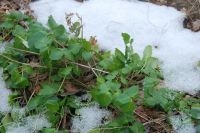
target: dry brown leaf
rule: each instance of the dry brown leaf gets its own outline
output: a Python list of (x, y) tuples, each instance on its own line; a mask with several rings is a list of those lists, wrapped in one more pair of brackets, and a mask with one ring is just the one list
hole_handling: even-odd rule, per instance
[(96, 36), (92, 37), (94, 36), (91, 36), (89, 42), (93, 45), (97, 45), (97, 41)]
[(33, 88), (34, 92), (34, 93), (38, 94), (41, 88), (40, 85), (36, 85), (34, 89)]
[(192, 30), (195, 31), (199, 31), (200, 29), (200, 19), (197, 20), (192, 22)]
[(29, 63), (32, 68), (40, 67), (39, 63), (37, 62), (32, 62), (32, 61)]
[(77, 87), (70, 82), (66, 82), (68, 83), (65, 83), (64, 89), (67, 94), (74, 94), (80, 91)]

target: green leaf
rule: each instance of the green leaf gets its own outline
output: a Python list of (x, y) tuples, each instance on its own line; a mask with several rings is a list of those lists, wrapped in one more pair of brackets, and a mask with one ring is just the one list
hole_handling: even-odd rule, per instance
[(50, 59), (53, 60), (60, 60), (63, 56), (64, 54), (62, 50), (58, 48), (52, 48), (50, 54)]
[(28, 103), (27, 106), (29, 110), (31, 110), (35, 109), (42, 104), (44, 104), (45, 99), (44, 98), (43, 96), (37, 96), (33, 97)]
[(149, 59), (152, 55), (152, 46), (148, 45), (149, 46), (146, 46), (144, 51), (143, 54), (143, 59), (144, 61), (148, 60), (148, 57)]
[(138, 95), (139, 91), (139, 88), (137, 86), (133, 86), (129, 88), (124, 91), (124, 94), (132, 98), (134, 98)]
[(107, 84), (106, 86), (106, 83), (102, 84), (101, 84), (98, 90), (98, 91), (93, 92), (96, 93), (94, 95), (96, 96), (96, 100), (98, 101), (101, 106), (108, 106), (112, 101), (112, 94), (109, 92), (110, 88), (108, 88)]
[(16, 22), (17, 21), (28, 19), (28, 16), (24, 15), (22, 12), (14, 11), (15, 12), (11, 12), (8, 16), (9, 18)]
[(137, 122), (135, 122), (131, 127), (130, 125), (130, 129), (132, 133), (145, 133), (145, 131), (144, 127), (141, 123)]
[(124, 42), (126, 45), (130, 43), (130, 35), (126, 33), (122, 33), (122, 35)]
[(155, 78), (147, 77), (144, 79), (144, 89), (149, 88), (153, 88), (159, 84), (159, 79)]
[(121, 59), (116, 56), (112, 57), (114, 58), (106, 58), (100, 61), (99, 64), (99, 65), (105, 69), (109, 70), (109, 71), (113, 72), (120, 69), (124, 67), (125, 63), (122, 61), (121, 60)]
[(121, 72), (122, 70), (122, 74), (126, 74), (125, 75), (130, 73), (132, 70), (132, 66), (128, 65), (126, 66), (123, 68), (122, 68)]
[(0, 24), (0, 28), (10, 29), (14, 27), (14, 22), (11, 22), (8, 21), (4, 22)]
[(24, 39), (26, 38), (27, 34), (26, 30), (21, 26), (20, 25), (16, 25), (14, 31), (13, 30), (13, 35), (16, 36), (20, 37)]
[(41, 91), (40, 89), (39, 95), (44, 96), (54, 95), (54, 94), (58, 92), (60, 85), (55, 83), (43, 83), (41, 86)]
[(113, 81), (111, 80), (115, 79), (118, 74), (118, 72), (116, 70), (115, 72), (109, 73), (105, 78), (110, 81)]
[(110, 91), (115, 91), (120, 89), (121, 85), (119, 82), (109, 81), (107, 81), (106, 83), (107, 89), (108, 87)]
[(56, 28), (58, 25), (54, 19), (52, 15), (50, 17), (49, 15), (48, 22), (48, 26), (52, 29)]
[(82, 45), (78, 43), (74, 43), (76, 44), (70, 44), (69, 47), (70, 51), (75, 55), (78, 54), (82, 47)]
[(112, 94), (109, 92), (100, 92), (97, 96), (97, 101), (98, 101), (100, 105), (105, 107), (109, 105), (112, 101)]
[(22, 70), (23, 68), (23, 73), (28, 74), (29, 75), (33, 73), (33, 68), (30, 66), (23, 66)]
[(200, 120), (200, 104), (196, 104), (192, 106), (191, 109), (191, 114), (192, 118)]
[(58, 75), (61, 77), (65, 77), (71, 74), (72, 68), (73, 67), (69, 67), (65, 68), (59, 68)]
[(91, 133), (101, 133), (101, 128), (94, 128), (96, 129), (92, 129), (88, 132)]
[(118, 49), (115, 49), (115, 56), (119, 59), (121, 59), (119, 60), (125, 63), (126, 59), (124, 54)]
[[(55, 37), (58, 37), (64, 35), (66, 32), (66, 30), (64, 26), (62, 25), (60, 25), (56, 27), (52, 30)], [(66, 35), (66, 37), (67, 37), (67, 36)]]
[(76, 65), (71, 66), (73, 67), (72, 71), (75, 75), (80, 76), (81, 72), (80, 68)]
[(27, 78), (23, 77), (19, 77), (17, 81), (15, 83), (18, 87), (23, 88), (27, 87), (28, 85), (29, 87), (29, 82)]
[(127, 113), (132, 112), (133, 111), (135, 107), (133, 103), (131, 98), (128, 96), (124, 94), (120, 94), (118, 97), (117, 96), (115, 100), (114, 98), (114, 105), (115, 105), (119, 108), (120, 108), (121, 111)]
[(10, 115), (8, 114), (7, 114), (2, 118), (1, 122), (5, 128), (10, 125), (8, 124), (11, 123), (13, 121)]
[(21, 88), (22, 89), (30, 85), (29, 84), (28, 78), (25, 77), (21, 75), (17, 69), (16, 69), (12, 71), (11, 72), (11, 81), (10, 86), (13, 88)]
[[(57, 125), (57, 123), (59, 123), (61, 117), (61, 113), (57, 114), (59, 113), (54, 113), (47, 111), (46, 114), (47, 117), (48, 115), (48, 121), (53, 125)], [(53, 126), (52, 125), (52, 127), (53, 127)]]
[(75, 58), (72, 52), (68, 49), (63, 49), (64, 56), (67, 60), (74, 61), (75, 59)]
[(108, 127), (118, 127), (124, 125), (126, 125), (133, 122), (134, 120), (134, 119), (133, 115), (132, 115), (125, 113), (121, 113), (111, 121), (108, 125)]
[(145, 104), (150, 107), (153, 107), (157, 105), (158, 103), (157, 99), (156, 99), (153, 97), (147, 97), (149, 98), (145, 98)]
[(92, 57), (92, 53), (90, 52), (84, 51), (82, 54), (82, 56), (85, 61), (89, 61)]
[(29, 32), (27, 40), (30, 48), (35, 48), (41, 50), (47, 48), (52, 42), (51, 38), (49, 38), (47, 33), (41, 30), (34, 30), (36, 31), (31, 31)]
[(128, 85), (128, 79), (127, 81), (126, 77), (122, 76), (120, 76), (120, 79), (122, 83), (126, 85), (127, 83)]
[(76, 38), (77, 37), (80, 35), (82, 26), (80, 22), (76, 21), (78, 22), (74, 22), (72, 26), (70, 27), (70, 31), (75, 34)]
[(45, 104), (47, 108), (50, 112), (55, 113), (59, 111), (60, 107), (59, 103), (59, 99), (57, 97), (53, 97), (53, 98), (47, 100), (47, 102)]

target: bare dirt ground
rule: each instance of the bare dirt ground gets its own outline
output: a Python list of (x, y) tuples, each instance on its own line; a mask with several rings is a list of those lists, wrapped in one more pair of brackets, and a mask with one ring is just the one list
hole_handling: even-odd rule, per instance
[(20, 10), (24, 12), (26, 14), (32, 16), (32, 11), (30, 9), (29, 4), (31, 0), (0, 0), (0, 21), (1, 21), (5, 13), (7, 13), (11, 11), (16, 11)]

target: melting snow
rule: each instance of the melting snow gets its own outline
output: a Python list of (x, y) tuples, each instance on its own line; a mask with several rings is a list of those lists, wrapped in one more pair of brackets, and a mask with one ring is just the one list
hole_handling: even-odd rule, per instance
[(33, 115), (35, 116), (30, 116), (26, 117), (20, 122), (13, 123), (8, 126), (7, 129), (6, 133), (31, 133), (36, 132), (44, 128), (45, 127), (51, 127), (51, 125), (48, 121), (46, 117), (42, 115)]
[(128, 32), (134, 39), (134, 49), (141, 54), (145, 46), (150, 44), (158, 48), (154, 48), (154, 54), (162, 63), (162, 67), (164, 74), (166, 85), (173, 89), (191, 93), (193, 94), (200, 90), (200, 73), (197, 67), (197, 63), (200, 59), (200, 32), (194, 33), (187, 29), (184, 29), (182, 25), (185, 15), (171, 7), (161, 6), (155, 5), (150, 3), (140, 2), (136, 0), (89, 0), (82, 3), (71, 0), (40, 0), (42, 1), (35, 2), (30, 5), (35, 12), (36, 16), (41, 23), (46, 24), (49, 15), (53, 15), (56, 21), (62, 24), (66, 25), (65, 17), (65, 13), (75, 12), (82, 16), (84, 24), (84, 35), (87, 39), (91, 36), (96, 36), (100, 46), (103, 49), (113, 50), (117, 48), (124, 50), (124, 47), (121, 36), (121, 32)]
[(9, 104), (9, 96), (11, 93), (11, 91), (7, 89), (4, 81), (2, 76), (3, 72), (3, 70), (4, 69), (0, 68), (0, 113), (4, 113), (3, 114), (7, 113), (11, 110), (11, 106)]
[(180, 114), (182, 115), (177, 115), (170, 117), (170, 120), (174, 129), (176, 132), (177, 133), (196, 133), (196, 131), (194, 125), (191, 121), (192, 120), (185, 115), (186, 114)]
[(84, 107), (80, 109), (79, 110), (78, 112), (79, 116), (75, 116), (72, 120), (72, 132), (88, 133), (89, 131), (102, 125), (106, 123), (102, 123), (102, 121), (104, 118), (108, 118), (111, 114), (110, 112), (104, 109), (100, 109), (98, 105), (96, 103), (95, 105), (87, 106), (89, 107)]

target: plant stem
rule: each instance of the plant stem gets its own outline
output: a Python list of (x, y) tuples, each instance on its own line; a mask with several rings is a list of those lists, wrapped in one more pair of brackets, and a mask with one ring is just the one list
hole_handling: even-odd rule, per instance
[[(19, 64), (33, 67), (31, 64), (19, 62), (19, 61), (11, 59), (11, 58), (6, 56), (2, 54), (0, 54), (0, 56), (2, 56), (4, 58), (8, 59), (8, 60)], [(38, 66), (34, 66), (34, 67), (47, 68), (46, 66), (36, 65)]]
[(23, 52), (32, 54), (37, 55), (41, 55), (38, 53), (34, 52), (25, 50), (12, 47), (8, 46), (7, 47), (11, 49), (12, 49)]

